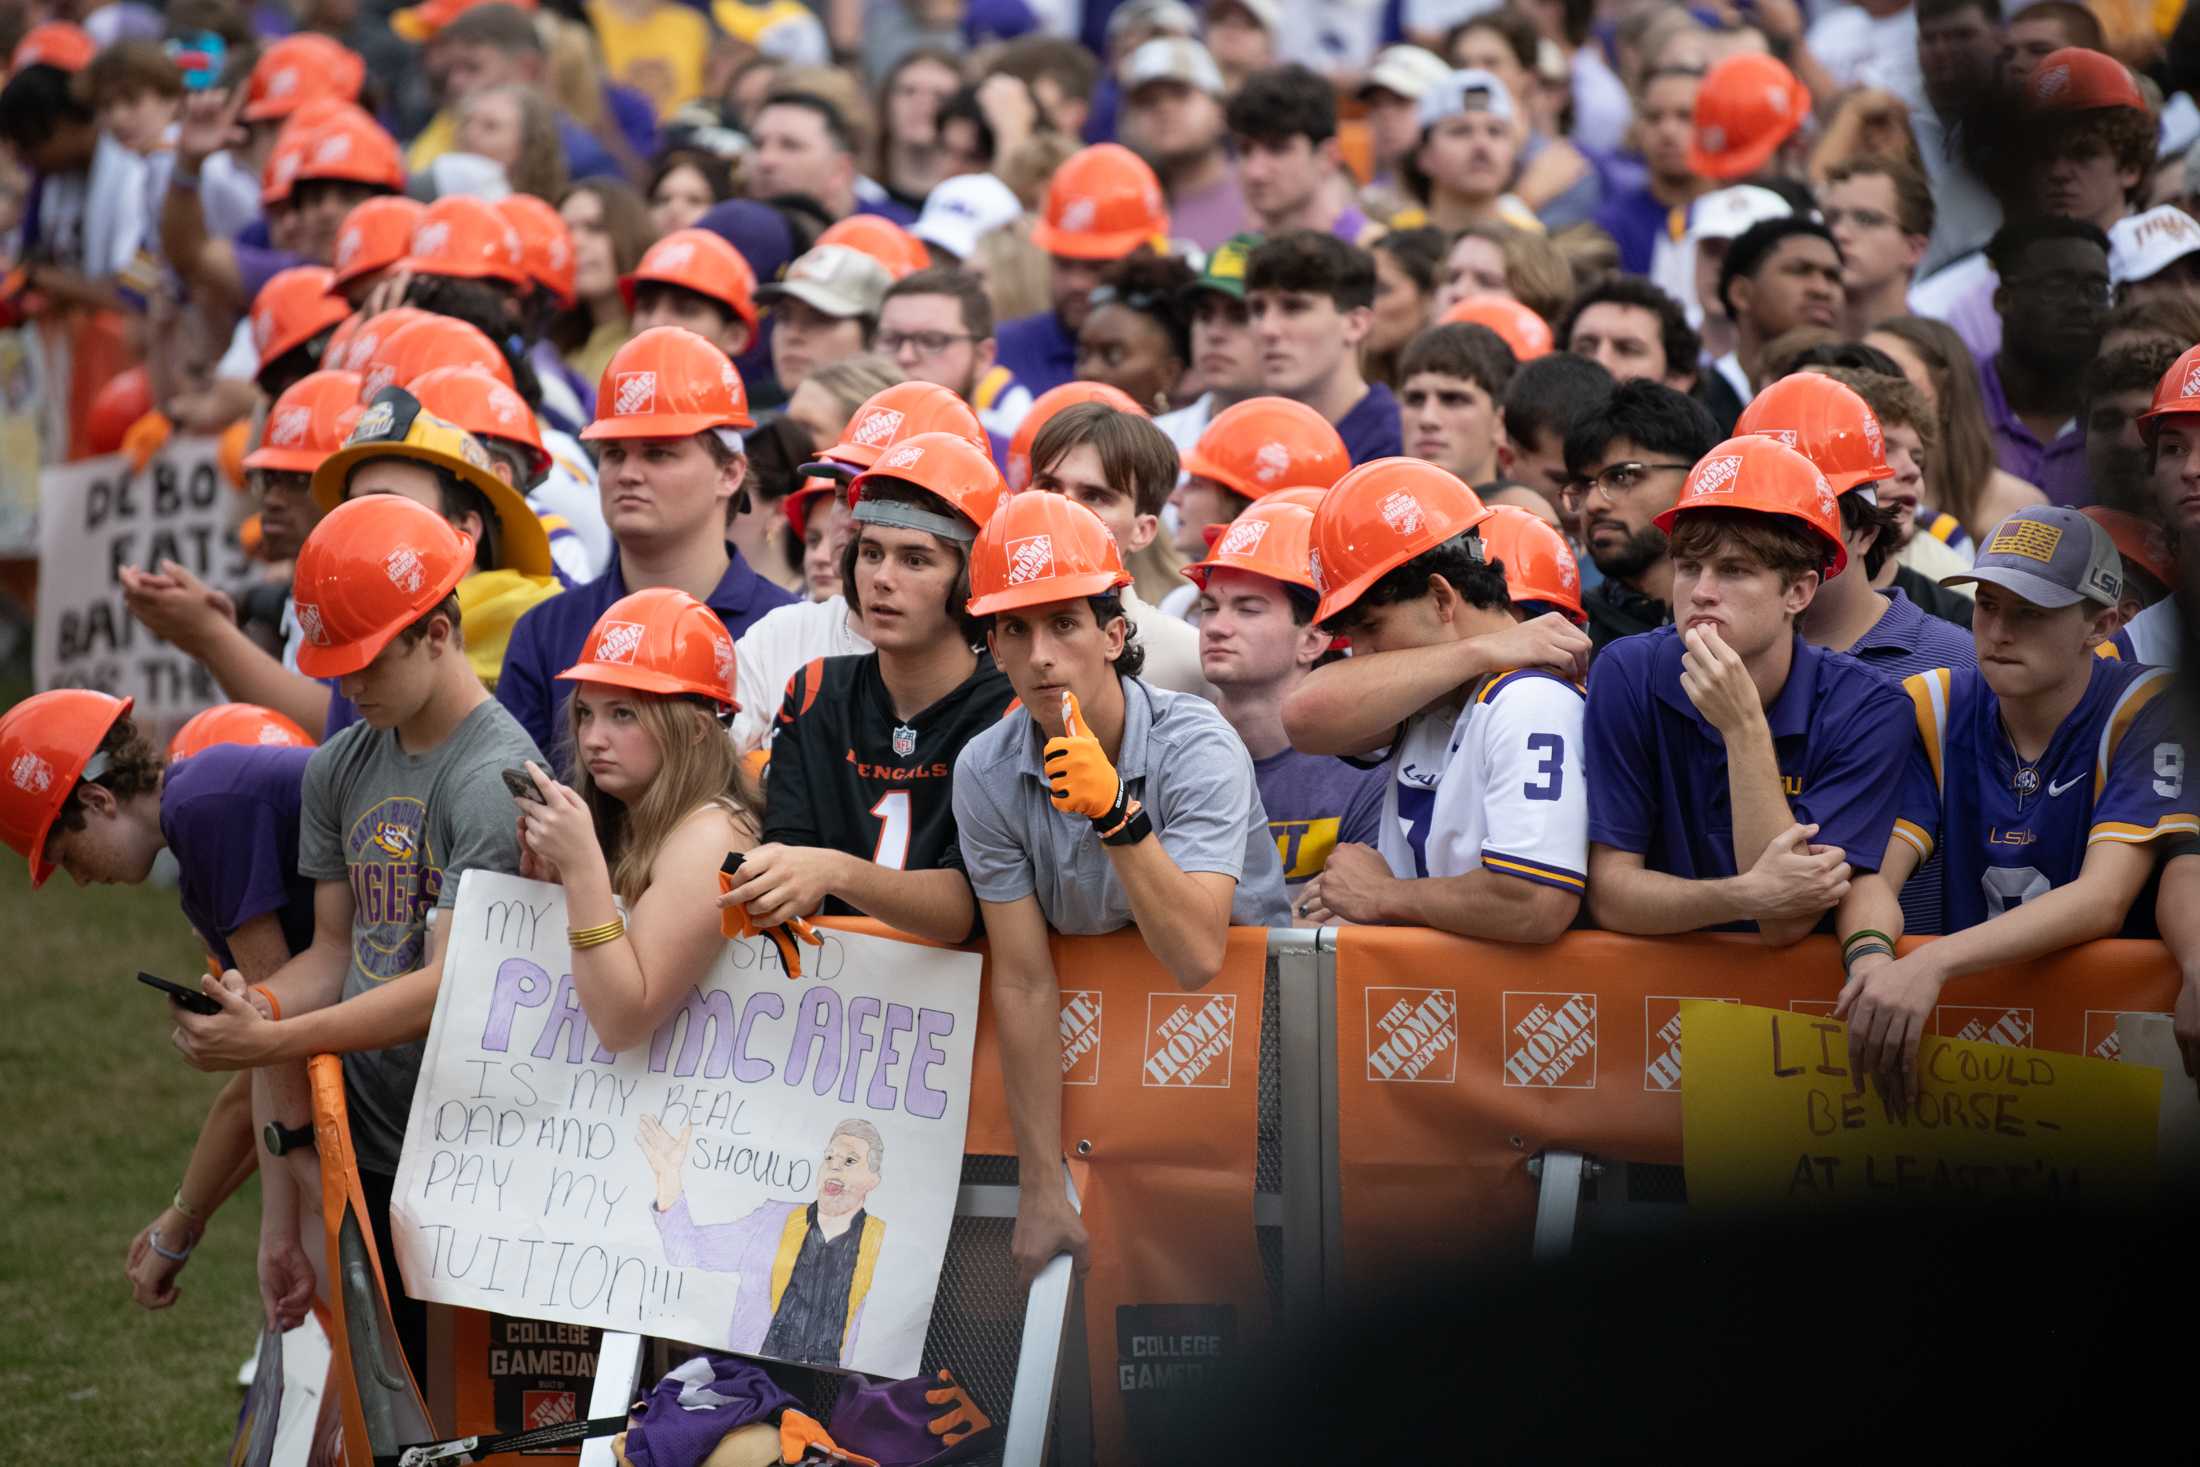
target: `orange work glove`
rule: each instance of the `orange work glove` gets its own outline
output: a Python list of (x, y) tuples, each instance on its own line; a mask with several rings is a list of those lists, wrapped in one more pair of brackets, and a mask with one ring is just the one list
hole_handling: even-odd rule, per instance
[(1050, 786), (1050, 797), (1057, 810), (1085, 816), (1101, 828), (1110, 828), (1122, 822), (1127, 805), (1126, 785), (1083, 720), (1074, 693), (1063, 693), (1062, 720), (1067, 733), (1049, 740), (1043, 748), (1043, 760)]
[(784, 1464), (803, 1463), (813, 1446), (835, 1462), (857, 1464), (861, 1467), (878, 1467), (876, 1460), (853, 1453), (839, 1447), (821, 1424), (801, 1411), (789, 1408), (783, 1412), (780, 1421), (781, 1459)]
[[(790, 981), (803, 977), (797, 939), (815, 947), (822, 947), (822, 938), (808, 920), (800, 917), (766, 927), (756, 925), (744, 906), (735, 905), (721, 909), (721, 933), (729, 940), (761, 935), (770, 939), (778, 950)], [(737, 880), (733, 873), (721, 869), (717, 874), (721, 894), (729, 894)]]
[(951, 1371), (943, 1368), (936, 1373), (944, 1388), (926, 1392), (927, 1404), (942, 1408), (942, 1412), (928, 1423), (928, 1431), (950, 1447), (960, 1444), (965, 1437), (991, 1428), (991, 1420), (952, 1376)]

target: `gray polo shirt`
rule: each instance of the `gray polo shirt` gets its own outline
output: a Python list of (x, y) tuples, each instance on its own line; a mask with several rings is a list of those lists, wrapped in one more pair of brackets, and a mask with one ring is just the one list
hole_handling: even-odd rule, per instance
[[(1126, 721), (1116, 766), (1132, 795), (1150, 812), (1161, 845), (1183, 871), (1222, 873), (1237, 880), (1230, 920), (1238, 926), (1282, 926), (1289, 922), (1276, 841), (1268, 828), (1249, 753), (1213, 704), (1201, 697), (1154, 688), (1134, 677), (1122, 680)], [(1089, 820), (1054, 809), (1042, 761), (1045, 733), (1027, 714), (1007, 716), (963, 747), (955, 769), (953, 803), (967, 875), (979, 900), (1003, 904), (1035, 895), (1051, 929), (1070, 936), (1106, 933), (1132, 925), (1131, 905)]]

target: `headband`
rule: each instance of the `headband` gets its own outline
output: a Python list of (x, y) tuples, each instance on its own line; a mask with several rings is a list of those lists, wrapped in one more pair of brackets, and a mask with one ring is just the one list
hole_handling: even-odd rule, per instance
[(889, 526), (927, 532), (965, 546), (973, 544), (978, 528), (965, 519), (943, 516), (910, 504), (894, 501), (859, 499), (854, 509), (853, 518), (856, 522)]

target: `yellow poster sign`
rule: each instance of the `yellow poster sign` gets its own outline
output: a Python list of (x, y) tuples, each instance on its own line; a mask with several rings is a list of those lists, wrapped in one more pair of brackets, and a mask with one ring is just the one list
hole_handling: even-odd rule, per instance
[(1846, 1025), (1825, 1016), (1692, 999), (1682, 1003), (1684, 1165), (1689, 1200), (1698, 1207), (1752, 1210), (1874, 1202), (1929, 1203), (2026, 1199), (2094, 1203), (2146, 1202), (2154, 1190), (2161, 1071), (2074, 1055), (1930, 1036), (1920, 1046), (1921, 1094), (1912, 1105), (1894, 1106), (1850, 1070)]

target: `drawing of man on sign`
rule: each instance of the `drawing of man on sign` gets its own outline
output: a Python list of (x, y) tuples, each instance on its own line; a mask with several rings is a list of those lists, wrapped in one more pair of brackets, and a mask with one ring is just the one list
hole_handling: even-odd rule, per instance
[(707, 1224), (694, 1221), (684, 1192), (683, 1168), (692, 1140), (692, 1122), (675, 1138), (653, 1116), (642, 1117), (636, 1137), (657, 1181), (654, 1215), (671, 1265), (735, 1274), (741, 1279), (725, 1348), (801, 1363), (840, 1366), (854, 1350), (863, 1306), (874, 1278), (886, 1224), (863, 1207), (882, 1176), (883, 1138), (871, 1122), (853, 1118), (840, 1121), (827, 1142), (815, 1201), (770, 1200), (734, 1222)]

